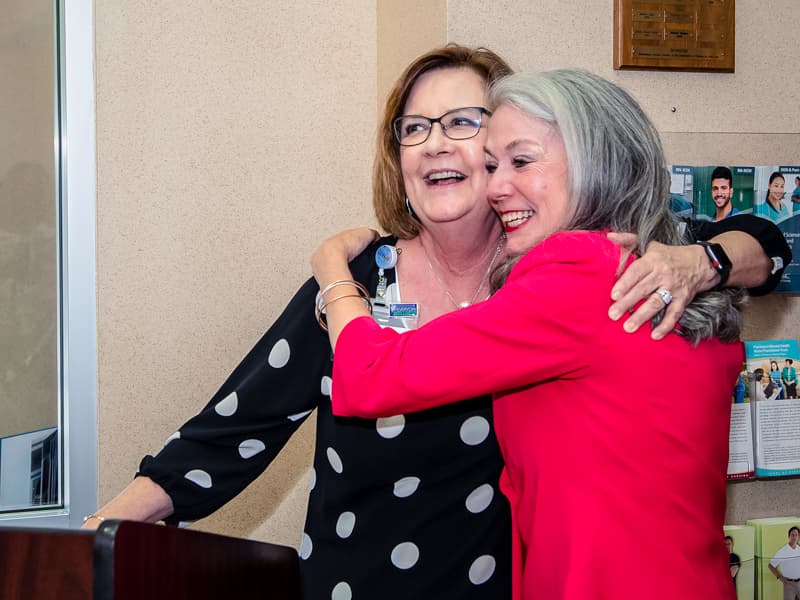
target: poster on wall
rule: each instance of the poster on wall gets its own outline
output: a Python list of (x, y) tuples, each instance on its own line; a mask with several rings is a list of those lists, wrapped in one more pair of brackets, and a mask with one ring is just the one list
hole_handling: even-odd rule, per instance
[(673, 212), (681, 217), (691, 217), (698, 220), (717, 221), (739, 214), (751, 214), (772, 221), (782, 232), (792, 252), (793, 260), (785, 268), (775, 292), (800, 293), (800, 244), (796, 245), (796, 241), (800, 236), (800, 164), (794, 165), (751, 166), (743, 165), (670, 165), (670, 205)]
[(694, 218), (701, 220), (707, 220), (718, 221), (737, 214), (749, 214), (753, 212), (755, 188), (755, 176), (756, 168), (752, 166), (737, 166), (718, 165), (694, 167), (694, 205), (695, 209)]

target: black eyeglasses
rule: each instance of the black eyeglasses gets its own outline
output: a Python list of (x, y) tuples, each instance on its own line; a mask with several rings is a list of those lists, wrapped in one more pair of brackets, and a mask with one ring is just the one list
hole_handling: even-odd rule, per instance
[(397, 117), (393, 121), (393, 130), (398, 143), (402, 146), (414, 146), (424, 143), (429, 137), (434, 123), (439, 123), (445, 136), (454, 140), (462, 140), (471, 138), (476, 136), (483, 125), (483, 114), (491, 116), (491, 111), (481, 107), (465, 107), (451, 110), (436, 118), (430, 118), (420, 115), (409, 115)]

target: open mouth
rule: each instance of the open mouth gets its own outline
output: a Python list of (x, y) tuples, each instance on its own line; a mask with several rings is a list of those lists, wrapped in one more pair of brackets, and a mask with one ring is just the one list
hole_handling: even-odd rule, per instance
[(442, 185), (455, 183), (465, 180), (466, 176), (459, 172), (451, 170), (432, 172), (423, 177), (425, 182), (430, 185)]
[(536, 213), (532, 210), (526, 210), (524, 211), (514, 211), (506, 212), (501, 215), (501, 220), (506, 231), (511, 231), (520, 227)]

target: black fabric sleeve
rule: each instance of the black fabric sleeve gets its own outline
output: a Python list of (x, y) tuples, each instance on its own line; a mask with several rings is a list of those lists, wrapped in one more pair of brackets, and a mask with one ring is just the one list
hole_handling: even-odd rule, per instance
[[(319, 288), (312, 277), (302, 286), (275, 322), (244, 358), (204, 408), (181, 427), (155, 456), (144, 456), (137, 475), (148, 476), (165, 490), (173, 502), (174, 513), (165, 520), (169, 524), (196, 520), (212, 513), (236, 496), (263, 472), (310, 413), (329, 394), (332, 354), (327, 334), (319, 327), (314, 314), (314, 304)], [(385, 238), (373, 244), (350, 264), (355, 278), (372, 290), (378, 285), (373, 256), (379, 243), (394, 243), (395, 238)]]
[(202, 411), (185, 423), (156, 456), (145, 456), (140, 465), (139, 474), (148, 476), (162, 487), (173, 501), (174, 512), (167, 522), (191, 521), (207, 516), (234, 497), (261, 474), (308, 415), (317, 405), (322, 395), (322, 380), (331, 357), (328, 339), (316, 322), (313, 309), (318, 288), (314, 279), (309, 279), (299, 290), (281, 315), (244, 358)]
[(780, 229), (772, 222), (766, 219), (752, 215), (745, 214), (732, 216), (717, 222), (693, 220), (685, 220), (692, 241), (701, 240), (707, 240), (722, 233), (730, 231), (738, 231), (748, 234), (758, 241), (766, 255), (771, 258), (776, 257), (780, 258), (782, 262), (782, 267), (774, 271), (762, 285), (748, 289), (749, 294), (753, 296), (765, 295), (773, 291), (780, 281), (785, 268), (791, 261), (792, 257), (791, 250)]

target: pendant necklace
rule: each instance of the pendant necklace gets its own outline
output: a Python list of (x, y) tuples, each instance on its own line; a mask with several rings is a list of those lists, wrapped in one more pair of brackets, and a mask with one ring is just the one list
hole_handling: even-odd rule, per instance
[(480, 292), (487, 280), (503, 247), (505, 239), (504, 232), (499, 238), (494, 253), (490, 262), (472, 297), (468, 300), (457, 302), (442, 280), (436, 272), (433, 266), (430, 258), (424, 245), (420, 238), (420, 244), (423, 250), (429, 269), (444, 293), (449, 300), (456, 308), (460, 309), (465, 308), (475, 303)]

